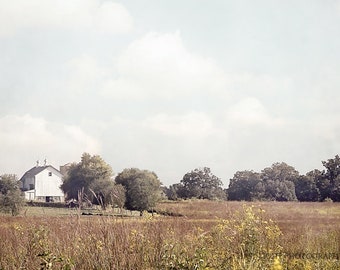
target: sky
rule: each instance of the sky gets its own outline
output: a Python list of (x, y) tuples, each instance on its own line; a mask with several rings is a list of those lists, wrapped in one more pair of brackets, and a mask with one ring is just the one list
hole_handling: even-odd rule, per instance
[(154, 171), (165, 186), (180, 182), (184, 174), (196, 168), (207, 167), (223, 181), (225, 188), (236, 171), (249, 170), (260, 171), (276, 162), (285, 162), (304, 174), (314, 169), (322, 169), (321, 161), (333, 158), (340, 150), (340, 0), (242, 0), (238, 1), (226, 0), (123, 0), (119, 1), (101, 0), (0, 0), (0, 174), (8, 173), (15, 174), (20, 178), (24, 172), (45, 159), (56, 168), (70, 162), (79, 162), (83, 152), (101, 156), (118, 173), (124, 169), (134, 167)]

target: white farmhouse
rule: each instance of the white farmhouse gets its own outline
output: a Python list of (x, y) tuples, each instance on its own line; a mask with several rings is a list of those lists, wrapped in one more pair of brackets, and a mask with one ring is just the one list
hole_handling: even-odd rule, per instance
[(20, 181), (20, 186), (25, 195), (25, 199), (29, 200), (49, 202), (64, 202), (64, 194), (60, 188), (62, 181), (62, 173), (50, 165), (39, 166), (38, 162), (37, 165), (26, 172), (19, 181)]

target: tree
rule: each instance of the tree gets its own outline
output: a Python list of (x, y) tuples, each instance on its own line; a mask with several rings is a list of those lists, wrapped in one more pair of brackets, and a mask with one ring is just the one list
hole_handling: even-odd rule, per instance
[(125, 188), (121, 185), (115, 184), (114, 181), (101, 178), (94, 181), (93, 182), (90, 186), (90, 191), (92, 192), (93, 196), (93, 203), (100, 205), (104, 210), (109, 205), (116, 206), (121, 209), (122, 209), (125, 203), (126, 198), (125, 195)]
[(198, 168), (184, 175), (182, 180), (180, 181), (183, 186), (183, 193), (184, 198), (188, 198), (211, 199), (226, 199), (225, 193), (222, 188), (222, 181), (216, 176), (212, 174), (210, 168), (205, 167), (203, 168)]
[(183, 185), (181, 183), (177, 183), (172, 185), (171, 185), (164, 191), (166, 191), (166, 195), (169, 200), (177, 200), (185, 197), (185, 193)]
[(21, 209), (24, 205), (24, 199), (19, 188), (17, 177), (14, 175), (9, 174), (5, 174), (0, 176), (0, 210), (4, 212), (10, 212), (13, 216), (18, 215)]
[(112, 179), (113, 174), (112, 169), (99, 155), (95, 155), (91, 156), (89, 153), (84, 153), (81, 158), (81, 161), (78, 163), (73, 163), (68, 170), (67, 174), (64, 178), (61, 188), (66, 195), (67, 199), (74, 199), (78, 200), (78, 195), (81, 190), (84, 197), (90, 202), (99, 203), (99, 199), (105, 204), (110, 201), (108, 197), (112, 188), (114, 183)]
[(126, 190), (124, 186), (120, 184), (115, 184), (113, 190), (112, 194), (111, 192), (112, 204), (117, 207), (118, 207), (121, 211), (124, 206), (126, 201)]
[(145, 210), (151, 210), (156, 204), (159, 201), (161, 192), (161, 183), (157, 175), (153, 172), (146, 170), (142, 170), (135, 168), (129, 168), (131, 169), (126, 169), (119, 173), (115, 179), (116, 184), (120, 184), (124, 186), (126, 190), (126, 207), (131, 210), (137, 210), (141, 212)]
[(270, 167), (264, 169), (261, 173), (261, 178), (264, 183), (266, 189), (264, 197), (268, 200), (287, 201), (296, 200), (295, 187), (294, 183), (299, 176), (298, 171), (293, 167), (283, 162), (279, 163), (275, 163)]
[(334, 201), (340, 201), (340, 159), (339, 155), (336, 155), (334, 159), (329, 159), (326, 161), (322, 161), (323, 166), (327, 169), (326, 170), (323, 174), (323, 176), (319, 181), (318, 185), (321, 190), (323, 197), (322, 195), (322, 200), (326, 199), (325, 195), (326, 196), (330, 198)]
[(301, 201), (318, 201), (319, 199), (320, 194), (319, 190), (316, 185), (316, 183), (313, 177), (313, 175), (309, 175), (308, 172), (306, 176), (303, 175), (298, 177), (296, 181), (295, 182), (295, 192), (298, 200)]
[(290, 181), (294, 182), (294, 181), (297, 177), (298, 179), (299, 173), (294, 167), (289, 165), (284, 162), (279, 163), (279, 162), (275, 163), (271, 165), (273, 166), (265, 168), (261, 173), (261, 177), (264, 181), (271, 180), (277, 180), (281, 182), (286, 181)]
[(280, 201), (293, 201), (297, 200), (295, 192), (295, 187), (293, 182), (289, 181), (269, 180), (267, 180), (265, 184), (265, 194), (264, 198), (267, 200)]
[(259, 173), (253, 171), (249, 171), (239, 171), (235, 173), (233, 178), (230, 181), (228, 191), (227, 190), (228, 196), (228, 200), (239, 200), (252, 201), (259, 200), (263, 199), (265, 188)]
[(340, 174), (340, 159), (339, 155), (336, 155), (335, 158), (331, 159), (329, 159), (326, 161), (322, 161), (323, 166), (326, 168), (325, 176), (332, 181), (333, 180), (337, 178)]
[(333, 181), (333, 185), (330, 198), (334, 201), (337, 202), (339, 202), (340, 200), (340, 175), (338, 175)]

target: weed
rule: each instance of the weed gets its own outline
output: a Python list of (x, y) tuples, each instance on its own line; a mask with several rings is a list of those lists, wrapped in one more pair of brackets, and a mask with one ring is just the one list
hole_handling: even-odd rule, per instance
[(193, 201), (166, 205), (170, 212), (179, 213), (187, 217), (163, 217), (144, 213), (143, 217), (125, 218), (118, 218), (110, 216), (87, 216), (65, 215), (57, 217), (53, 216), (16, 217), (0, 216), (0, 238), (7, 241), (0, 241), (0, 269), (149, 269), (181, 270), (180, 269), (214, 270), (295, 269), (299, 270), (316, 269), (339, 269), (340, 253), (340, 204), (290, 203), (254, 203), (253, 207), (250, 203)]

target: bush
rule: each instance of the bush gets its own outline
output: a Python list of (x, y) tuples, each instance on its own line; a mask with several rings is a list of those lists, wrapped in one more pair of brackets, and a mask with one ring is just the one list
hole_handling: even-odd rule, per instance
[(193, 232), (184, 238), (183, 243), (176, 240), (167, 242), (163, 247), (163, 259), (161, 268), (170, 270), (177, 269), (239, 269), (238, 265), (247, 265), (256, 269), (261, 269), (268, 268), (273, 260), (275, 259), (275, 255), (280, 253), (282, 249), (279, 243), (281, 232), (277, 225), (270, 219), (266, 218), (264, 210), (256, 210), (252, 207), (248, 207), (244, 206), (243, 210), (235, 215), (230, 220), (221, 220), (211, 231), (205, 232), (201, 228), (196, 228)]
[(59, 208), (63, 208), (68, 207), (68, 205), (62, 202), (44, 202), (34, 201), (30, 201), (26, 203), (28, 205), (26, 206), (41, 207), (46, 207)]
[(0, 211), (7, 213), (11, 213), (13, 217), (14, 216), (17, 215), (21, 212), (20, 211), (24, 205), (24, 199), (19, 188), (17, 179), (15, 175), (7, 174), (5, 174), (0, 176)]

